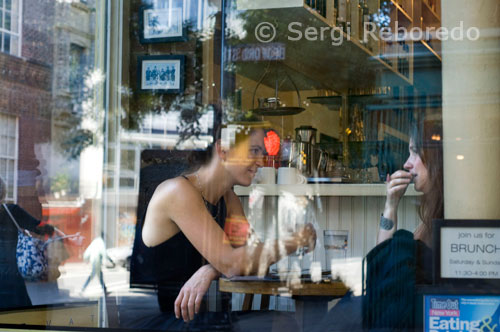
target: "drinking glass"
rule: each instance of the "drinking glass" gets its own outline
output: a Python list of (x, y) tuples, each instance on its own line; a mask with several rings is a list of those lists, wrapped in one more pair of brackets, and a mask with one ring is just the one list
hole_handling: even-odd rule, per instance
[(349, 235), (349, 231), (345, 230), (324, 230), (324, 242), (326, 262), (326, 267), (327, 271), (331, 271), (332, 265), (332, 260), (346, 259), (347, 255), (348, 241)]

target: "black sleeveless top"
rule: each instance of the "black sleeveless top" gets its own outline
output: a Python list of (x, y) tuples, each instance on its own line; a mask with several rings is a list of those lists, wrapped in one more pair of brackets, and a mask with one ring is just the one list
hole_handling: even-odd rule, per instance
[[(159, 263), (154, 267), (157, 280), (158, 292), (158, 303), (162, 312), (174, 312), (174, 303), (184, 283), (202, 266), (208, 264), (198, 251), (194, 247), (181, 231), (165, 242), (153, 248), (155, 257), (154, 261)], [(203, 198), (209, 212), (223, 230), (224, 228), (227, 211), (224, 196), (214, 206)], [(222, 309), (228, 307), (229, 301), (227, 298), (222, 299)], [(204, 308), (203, 303), (201, 308)]]

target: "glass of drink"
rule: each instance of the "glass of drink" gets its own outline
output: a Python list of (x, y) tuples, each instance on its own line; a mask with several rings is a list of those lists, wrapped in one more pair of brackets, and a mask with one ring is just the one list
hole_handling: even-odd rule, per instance
[(326, 263), (326, 267), (327, 271), (332, 271), (332, 260), (346, 259), (347, 255), (348, 241), (349, 235), (349, 231), (345, 230), (324, 230), (324, 242)]

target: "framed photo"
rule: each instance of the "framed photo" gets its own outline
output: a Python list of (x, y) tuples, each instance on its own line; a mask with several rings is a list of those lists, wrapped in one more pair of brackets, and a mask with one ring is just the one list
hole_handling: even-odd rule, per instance
[(184, 89), (184, 69), (185, 55), (160, 55), (156, 56), (138, 56), (138, 72), (137, 77), (140, 92), (146, 92), (175, 93), (181, 93)]
[(187, 41), (187, 30), (183, 25), (183, 7), (176, 7), (156, 9), (150, 7), (142, 6), (139, 15), (140, 37), (141, 43), (159, 43), (179, 41)]

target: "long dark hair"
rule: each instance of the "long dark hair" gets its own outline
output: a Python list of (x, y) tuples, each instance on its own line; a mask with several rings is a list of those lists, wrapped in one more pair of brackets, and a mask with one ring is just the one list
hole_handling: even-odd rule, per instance
[(431, 190), (421, 197), (421, 203), (419, 209), (419, 215), (424, 225), (424, 230), (418, 235), (429, 242), (432, 232), (432, 221), (435, 219), (442, 219), (444, 216), (443, 177), (443, 172), (442, 127), (440, 121), (433, 121), (427, 120), (425, 121), (416, 121), (412, 126), (410, 137), (414, 143), (417, 152), (426, 168), (427, 168)]

